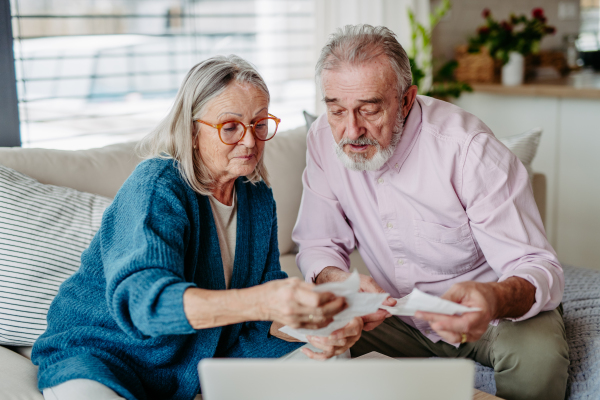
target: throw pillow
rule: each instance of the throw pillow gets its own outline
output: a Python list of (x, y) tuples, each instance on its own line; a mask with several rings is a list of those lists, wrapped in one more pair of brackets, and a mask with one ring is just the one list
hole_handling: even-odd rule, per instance
[(542, 128), (535, 128), (525, 132), (515, 135), (499, 139), (504, 145), (516, 155), (523, 164), (527, 170), (531, 181), (533, 178), (533, 172), (531, 164), (536, 154), (539, 145)]
[(303, 111), (304, 119), (305, 117), (306, 127), (307, 132), (310, 128), (312, 124), (318, 117), (318, 116), (311, 114), (305, 111)]
[(32, 345), (39, 335), (45, 331), (47, 311), (61, 283), (79, 268), (81, 254), (88, 246), (99, 227), (104, 210), (111, 203), (110, 199), (97, 195), (81, 192), (68, 188), (42, 184), (31, 178), (7, 167), (0, 165), (0, 345)]

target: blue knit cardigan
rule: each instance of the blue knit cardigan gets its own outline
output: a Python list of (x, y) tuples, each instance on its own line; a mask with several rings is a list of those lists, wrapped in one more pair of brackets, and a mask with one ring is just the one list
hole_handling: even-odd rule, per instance
[[(109, 387), (127, 399), (193, 399), (200, 389), (197, 368), (198, 362), (204, 358), (219, 357), (255, 358), (279, 357), (299, 347), (302, 343), (289, 343), (269, 335), (270, 322), (247, 322), (228, 326), (197, 330), (190, 326), (183, 309), (183, 293), (189, 286), (219, 291), (226, 287), (217, 233), (208, 198), (197, 194), (185, 183), (172, 160), (151, 159), (141, 163), (127, 180), (104, 214), (101, 226), (87, 250), (83, 252), (81, 268), (62, 284), (49, 310), (47, 331), (36, 341), (32, 353), (32, 362), (38, 366), (39, 390), (74, 379), (83, 378), (97, 381)], [(244, 182), (245, 178), (238, 178), (235, 183), (238, 207), (236, 245), (231, 289), (245, 288), (288, 276), (280, 270), (275, 205), (271, 190), (262, 182), (255, 185)]]

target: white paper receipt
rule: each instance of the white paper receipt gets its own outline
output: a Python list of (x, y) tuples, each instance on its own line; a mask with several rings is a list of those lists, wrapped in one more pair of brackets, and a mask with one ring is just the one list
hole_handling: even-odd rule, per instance
[(416, 311), (420, 311), (451, 315), (459, 315), (463, 313), (470, 312), (480, 311), (480, 309), (466, 306), (425, 293), (415, 288), (410, 294), (397, 300), (397, 304), (394, 307), (384, 306), (379, 307), (394, 315), (403, 316), (414, 316)]
[(358, 317), (370, 314), (376, 312), (379, 308), (383, 308), (382, 303), (390, 296), (386, 293), (379, 294), (377, 293), (359, 293), (360, 283), (360, 276), (355, 270), (346, 281), (340, 282), (331, 282), (313, 287), (315, 292), (330, 292), (337, 296), (345, 297), (348, 307), (344, 310), (333, 317), (333, 321), (327, 326), (323, 328), (314, 330), (310, 329), (294, 329), (288, 326), (280, 327), (280, 331), (301, 341), (307, 342), (306, 335), (320, 336), (327, 337), (332, 333), (348, 324), (354, 317)]

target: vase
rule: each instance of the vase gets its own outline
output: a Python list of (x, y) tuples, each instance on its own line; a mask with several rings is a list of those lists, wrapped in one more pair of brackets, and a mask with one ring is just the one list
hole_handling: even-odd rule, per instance
[(502, 68), (502, 84), (506, 86), (517, 86), (522, 84), (524, 79), (524, 71), (525, 61), (524, 57), (521, 53), (515, 52), (509, 52), (509, 60)]

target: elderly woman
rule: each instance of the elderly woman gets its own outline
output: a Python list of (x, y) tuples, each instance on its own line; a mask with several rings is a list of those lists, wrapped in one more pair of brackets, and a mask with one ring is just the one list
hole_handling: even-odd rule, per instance
[[(62, 285), (48, 313), (48, 329), (35, 343), (31, 360), (39, 366), (39, 386), (46, 399), (193, 399), (200, 390), (196, 364), (204, 357), (281, 357), (302, 346), (277, 330), (284, 324), (294, 327), (315, 328), (326, 326), (334, 315), (345, 308), (345, 300), (328, 293), (314, 293), (310, 284), (289, 278), (280, 270), (275, 205), (262, 158), (266, 142), (275, 135), (280, 120), (268, 113), (269, 92), (261, 76), (245, 61), (235, 56), (211, 58), (195, 66), (187, 75), (168, 116), (141, 144), (148, 159), (140, 164), (124, 184), (103, 217), (101, 227), (82, 257), (81, 269)], [(315, 340), (312, 344), (326, 351), (319, 353), (303, 350), (307, 356), (324, 358), (343, 353), (359, 338), (363, 320), (357, 318), (339, 333), (342, 338)]]

